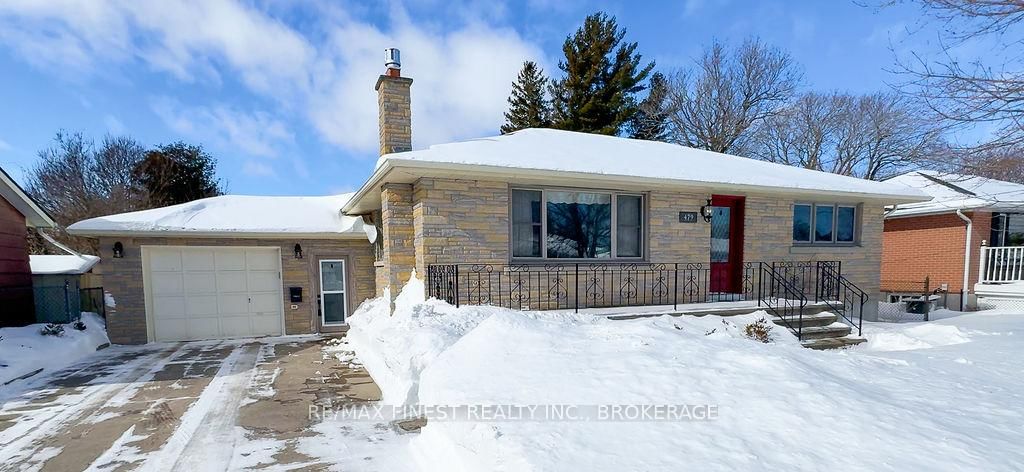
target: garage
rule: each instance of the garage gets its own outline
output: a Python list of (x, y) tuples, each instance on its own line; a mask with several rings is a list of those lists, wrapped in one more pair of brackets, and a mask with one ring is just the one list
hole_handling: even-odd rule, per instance
[(194, 247), (142, 246), (143, 281), (150, 340), (158, 341), (178, 341), (245, 337), (283, 334), (283, 302), (280, 249), (276, 247)]

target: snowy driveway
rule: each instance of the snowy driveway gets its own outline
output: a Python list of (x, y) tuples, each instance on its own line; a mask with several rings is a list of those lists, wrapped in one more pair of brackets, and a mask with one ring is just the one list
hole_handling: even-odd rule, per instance
[(0, 391), (0, 470), (229, 470), (252, 468), (303, 470), (356, 469), (363, 470), (389, 470), (388, 461), (397, 460), (392, 447), (408, 440), (389, 425), (320, 423), (309, 418), (310, 407), (379, 400), (380, 391), (341, 341), (309, 337), (284, 337), (242, 340), (112, 347), (50, 376), (30, 379), (15, 390)]

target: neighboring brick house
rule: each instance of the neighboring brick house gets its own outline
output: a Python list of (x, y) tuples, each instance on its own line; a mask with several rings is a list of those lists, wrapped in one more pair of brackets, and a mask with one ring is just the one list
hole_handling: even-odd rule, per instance
[(0, 169), (0, 224), (0, 305), (2, 309), (0, 317), (0, 326), (20, 326), (35, 322), (34, 309), (34, 302), (27, 236), (27, 228), (53, 228), (55, 224), (51, 217), (28, 196), (6, 172)]
[[(381, 156), (373, 173), (355, 194), (317, 200), (317, 232), (304, 234), (293, 214), (314, 203), (313, 199), (288, 201), (286, 197), (260, 197), (260, 204), (219, 197), (170, 208), (95, 219), (71, 225), (71, 233), (100, 237), (107, 289), (117, 298), (117, 313), (110, 317), (111, 340), (119, 342), (230, 336), (250, 334), (309, 333), (339, 326), (360, 300), (389, 290), (393, 297), (415, 269), (432, 293), (461, 286), (463, 300), (535, 309), (606, 305), (665, 304), (745, 300), (750, 308), (755, 289), (764, 303), (812, 302), (824, 293), (860, 294), (858, 299), (844, 298), (838, 302), (862, 306), (864, 318), (872, 319), (878, 297), (883, 207), (923, 200), (922, 193), (902, 187), (661, 143), (546, 129), (527, 129), (509, 134), (412, 150), (411, 79), (402, 77), (396, 60), (377, 81)], [(322, 289), (331, 283), (344, 284), (346, 310), (326, 324), (327, 303), (310, 304), (314, 297), (340, 294)], [(252, 257), (256, 276), (225, 281), (226, 292), (216, 285), (222, 272), (246, 272)], [(231, 299), (237, 293), (251, 293), (244, 283), (260, 284), (261, 309), (252, 308), (256, 297)], [(322, 261), (344, 260), (344, 277), (320, 282), (337, 274)], [(290, 302), (290, 287), (303, 287), (303, 302)], [(245, 251), (272, 247), (273, 255), (251, 255)], [(305, 249), (302, 260), (291, 252), (295, 243)], [(242, 251), (240, 259), (217, 251)], [(218, 265), (221, 256), (230, 264), (222, 271)], [(270, 304), (273, 293), (284, 303)], [(276, 310), (291, 306), (279, 319)], [(280, 271), (281, 281), (267, 279)]]
[(927, 277), (930, 291), (944, 291), (948, 293), (947, 306), (954, 309), (972, 309), (976, 307), (978, 290), (983, 294), (992, 284), (984, 277), (986, 269), (990, 274), (1008, 274), (1010, 278), (1004, 282), (1016, 282), (1013, 278), (1022, 276), (1012, 263), (1019, 263), (1018, 252), (1024, 253), (1024, 240), (1024, 185), (973, 176), (929, 171), (914, 171), (890, 179), (885, 182), (902, 185), (922, 191), (931, 197), (930, 201), (899, 205), (889, 210), (885, 218), (883, 240), (882, 290), (896, 297), (921, 290), (923, 282)]

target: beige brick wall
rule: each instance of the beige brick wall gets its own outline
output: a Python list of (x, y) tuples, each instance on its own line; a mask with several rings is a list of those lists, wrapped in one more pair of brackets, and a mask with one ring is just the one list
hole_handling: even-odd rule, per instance
[(414, 184), (413, 211), (417, 271), (425, 276), (427, 265), (442, 263), (506, 263), (509, 259), (509, 184), (504, 182), (436, 179), (420, 179)]
[(654, 262), (707, 262), (710, 256), (710, 225), (699, 218), (696, 223), (679, 223), (679, 211), (697, 211), (711, 195), (700, 193), (654, 191), (648, 195), (648, 216), (649, 226), (648, 249), (649, 259)]
[(383, 253), (376, 275), (378, 295), (382, 293), (385, 287), (392, 286), (392, 296), (397, 295), (397, 291), (407, 281), (416, 262), (415, 248), (413, 242), (414, 229), (413, 220), (413, 187), (409, 184), (385, 184), (382, 189), (382, 206), (381, 210)]
[[(374, 296), (375, 283), (372, 246), (364, 239), (346, 240), (178, 238), (113, 238), (105, 237), (100, 239), (100, 254), (105, 266), (104, 289), (116, 299), (116, 308), (108, 309), (107, 328), (111, 342), (119, 344), (142, 344), (147, 342), (147, 331), (141, 250), (141, 246), (225, 246), (280, 247), (282, 257), (282, 283), (284, 288), (285, 334), (303, 334), (316, 332), (320, 329), (317, 314), (316, 297), (319, 290), (319, 259), (343, 259), (347, 261), (348, 288), (352, 294), (348, 300), (349, 314), (365, 299)], [(294, 311), (288, 298), (288, 287), (303, 287), (303, 300)], [(113, 258), (112, 248), (117, 240), (124, 246), (124, 258)], [(294, 246), (297, 242), (302, 246), (304, 258), (299, 260), (294, 257)]]
[[(509, 264), (509, 182), (424, 178), (412, 184), (412, 228), (415, 266), (421, 277), (425, 276), (427, 265), (449, 263), (480, 263)], [(744, 261), (804, 261), (837, 260), (842, 262), (843, 273), (876, 300), (878, 293), (881, 258), (882, 206), (862, 206), (860, 244), (847, 247), (795, 247), (792, 243), (792, 198), (762, 195), (746, 195)], [(710, 255), (710, 225), (700, 220), (695, 223), (681, 223), (678, 219), (679, 211), (697, 211), (711, 194), (695, 191), (658, 191), (649, 191), (647, 200), (648, 214), (647, 259), (653, 262), (688, 262), (707, 263)], [(402, 241), (385, 236), (385, 244), (403, 248), (409, 231), (408, 227), (389, 229), (385, 223), (385, 233)], [(384, 220), (406, 225), (409, 221), (403, 217)], [(385, 189), (385, 209), (393, 201)]]
[(376, 87), (378, 94), (379, 126), (380, 155), (397, 152), (411, 151), (411, 87), (413, 80), (409, 78), (380, 75)]
[(865, 308), (866, 319), (876, 312), (879, 294), (882, 248), (883, 205), (862, 204), (859, 208), (861, 227), (859, 245), (836, 247), (820, 246), (798, 247), (792, 245), (792, 206), (796, 201), (791, 198), (781, 198), (770, 196), (748, 196), (746, 200), (745, 225), (744, 259), (748, 261), (809, 261), (836, 260), (842, 262), (842, 273), (871, 297)]

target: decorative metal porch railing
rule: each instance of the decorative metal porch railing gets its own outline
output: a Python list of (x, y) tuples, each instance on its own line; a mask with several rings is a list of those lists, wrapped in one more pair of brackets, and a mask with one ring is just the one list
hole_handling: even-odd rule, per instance
[[(830, 287), (838, 284), (847, 291), (856, 287), (838, 275), (842, 266), (836, 261), (777, 261), (773, 262), (745, 262), (738, 272), (725, 277), (706, 263), (567, 263), (529, 264), (452, 264), (430, 265), (427, 269), (427, 296), (444, 300), (454, 305), (490, 305), (522, 310), (579, 309), (663, 305), (677, 309), (679, 305), (728, 301), (756, 301), (784, 319), (799, 336), (803, 312), (809, 300), (819, 301), (818, 295), (836, 293), (836, 288), (822, 289), (823, 282)], [(862, 309), (861, 305), (859, 310), (844, 310), (844, 318), (859, 318)], [(827, 264), (833, 271), (823, 272), (820, 264)]]
[(1024, 281), (1024, 246), (1007, 246), (997, 247), (981, 246), (980, 255), (979, 283), (1008, 283)]
[(867, 294), (841, 274), (841, 263), (829, 261), (818, 261), (817, 266), (817, 292), (815, 298), (824, 303), (847, 323), (856, 330), (859, 337), (862, 333), (863, 311), (868, 299)]

